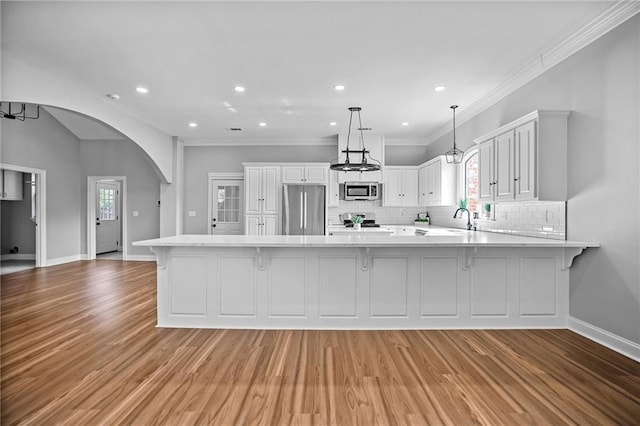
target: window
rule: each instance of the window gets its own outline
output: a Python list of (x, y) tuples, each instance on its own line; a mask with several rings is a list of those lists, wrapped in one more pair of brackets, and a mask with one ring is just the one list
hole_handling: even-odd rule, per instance
[(99, 220), (116, 220), (116, 190), (111, 188), (99, 188), (99, 213), (98, 211)]
[(468, 199), (468, 208), (470, 212), (479, 212), (478, 197), (479, 182), (478, 169), (478, 151), (476, 147), (472, 150), (467, 151), (463, 159), (462, 176), (464, 198)]
[(240, 193), (238, 185), (221, 186), (218, 186), (218, 221), (228, 223), (240, 223), (240, 202), (239, 195)]

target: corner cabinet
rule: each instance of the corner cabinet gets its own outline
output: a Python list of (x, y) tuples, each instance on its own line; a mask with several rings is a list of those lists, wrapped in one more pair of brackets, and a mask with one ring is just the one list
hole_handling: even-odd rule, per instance
[(535, 111), (474, 140), (478, 146), (479, 158), (479, 202), (484, 203), (536, 200), (553, 201), (567, 201), (567, 122), (570, 111)]
[(382, 206), (418, 206), (418, 169), (415, 167), (396, 167), (390, 166), (385, 168), (384, 172), (383, 199)]
[[(338, 183), (353, 182), (382, 182), (383, 178), (382, 170), (378, 171), (362, 172), (338, 172)], [(380, 135), (369, 135), (365, 134), (364, 144), (365, 148), (369, 151), (372, 158), (380, 162), (380, 164), (384, 169), (385, 160), (384, 141), (384, 137)], [(346, 158), (346, 154), (341, 152), (347, 148), (347, 135), (341, 133), (338, 137), (338, 162), (344, 163)], [(350, 135), (349, 150), (357, 150), (361, 149), (360, 132)], [(360, 162), (362, 157), (350, 155), (350, 162)]]
[(249, 163), (244, 163), (245, 185), (245, 234), (250, 235), (274, 235), (278, 234), (281, 185), (281, 167), (278, 165), (261, 165)]
[(444, 206), (456, 204), (456, 194), (457, 166), (446, 162), (445, 156), (439, 156), (419, 166), (419, 206)]

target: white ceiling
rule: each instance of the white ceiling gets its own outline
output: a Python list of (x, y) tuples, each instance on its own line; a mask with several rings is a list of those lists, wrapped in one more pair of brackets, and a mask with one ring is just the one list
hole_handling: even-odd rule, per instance
[[(458, 104), (461, 113), (509, 77), (584, 25), (612, 2), (604, 1), (463, 2), (459, 1), (340, 1), (132, 2), (2, 2), (2, 50), (51, 72), (63, 73), (103, 94), (117, 93), (121, 99), (108, 102), (164, 132), (193, 142), (229, 140), (258, 141), (295, 141), (327, 139), (348, 129), (348, 106), (362, 106), (363, 125), (393, 140), (423, 141), (451, 120), (450, 104)], [(147, 95), (136, 94), (135, 87), (141, 85), (150, 89)], [(246, 86), (246, 93), (234, 93), (233, 85)], [(333, 87), (338, 83), (346, 85), (344, 92), (336, 92)], [(448, 88), (439, 94), (432, 89), (441, 84)], [(241, 127), (243, 132), (228, 132), (229, 127)], [(195, 130), (187, 126), (192, 120), (199, 124)], [(258, 127), (260, 121), (267, 122), (267, 127)]]

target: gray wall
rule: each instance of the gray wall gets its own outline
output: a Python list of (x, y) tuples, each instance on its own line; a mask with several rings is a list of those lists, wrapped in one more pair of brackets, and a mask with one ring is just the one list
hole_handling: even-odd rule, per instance
[(39, 120), (27, 120), (23, 122), (16, 120), (3, 120), (1, 133), (2, 139), (2, 163), (42, 169), (47, 171), (46, 195), (47, 209), (47, 259), (53, 259), (80, 255), (80, 169), (79, 140), (48, 113), (41, 108)]
[[(81, 219), (80, 223), (81, 233), (81, 249), (83, 254), (87, 253), (86, 236), (87, 176), (127, 176), (127, 187), (128, 255), (151, 255), (147, 247), (135, 247), (130, 244), (135, 241), (159, 237), (160, 221), (160, 210), (157, 204), (160, 196), (160, 180), (144, 152), (132, 142), (127, 140), (83, 140), (80, 144), (81, 174)], [(134, 217), (132, 211), (138, 211), (140, 216)]]
[[(457, 140), (463, 150), (471, 145), (474, 138), (536, 109), (572, 110), (569, 120), (567, 229), (568, 239), (600, 242), (601, 248), (588, 250), (577, 258), (571, 270), (570, 311), (572, 316), (634, 342), (640, 343), (640, 252), (639, 211), (640, 73), (640, 17), (636, 16), (550, 70), (535, 79), (487, 110), (457, 128)], [(451, 148), (451, 133), (427, 147), (429, 159)]]
[[(183, 213), (185, 234), (206, 234), (208, 230), (207, 218), (208, 186), (208, 172), (243, 172), (242, 162), (331, 162), (337, 158), (337, 140), (335, 145), (306, 146), (302, 145), (286, 146), (219, 146), (197, 147), (189, 146), (185, 147), (184, 158), (185, 169), (184, 184), (184, 209)], [(426, 146), (390, 146), (385, 149), (386, 163), (390, 165), (418, 165), (426, 159)], [(188, 217), (188, 211), (196, 211), (196, 217)]]
[(31, 185), (24, 182), (29, 179), (30, 175), (23, 174), (23, 199), (11, 201), (6, 200), (0, 202), (2, 215), (1, 226), (1, 254), (8, 254), (13, 247), (18, 247), (19, 250), (18, 255), (33, 255), (35, 259), (35, 224), (31, 219)]

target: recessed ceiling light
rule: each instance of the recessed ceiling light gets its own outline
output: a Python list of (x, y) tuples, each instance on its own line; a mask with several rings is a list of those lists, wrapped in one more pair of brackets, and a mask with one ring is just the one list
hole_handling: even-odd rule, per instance
[(234, 86), (233, 88), (236, 92), (240, 92), (240, 93), (245, 91), (245, 87), (241, 86)]
[(343, 91), (345, 88), (345, 86), (341, 84), (337, 84), (339, 85), (335, 85), (334, 88), (337, 91)]
[(434, 91), (439, 92), (441, 92), (445, 90), (447, 88), (444, 86), (436, 86), (434, 89)]
[(336, 126), (337, 124), (337, 122), (330, 122), (329, 125), (332, 126)]
[(121, 97), (117, 94), (113, 93), (111, 94), (106, 94), (105, 96), (113, 100), (117, 100)]
[(188, 125), (189, 127), (194, 128), (198, 127), (198, 124), (194, 122), (190, 122)]
[(261, 127), (263, 127), (267, 126), (267, 123), (266, 122), (260, 122), (257, 124)]
[(404, 122), (403, 121), (402, 126), (407, 126), (410, 124), (408, 122)]
[(143, 94), (147, 94), (148, 93), (148, 89), (146, 87), (138, 86), (137, 88), (136, 86), (136, 91), (139, 93)]

